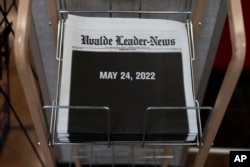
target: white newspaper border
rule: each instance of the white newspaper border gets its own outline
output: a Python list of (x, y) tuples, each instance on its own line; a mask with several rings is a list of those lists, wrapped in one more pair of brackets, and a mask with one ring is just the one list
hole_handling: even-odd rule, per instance
[[(188, 42), (187, 31), (184, 23), (168, 20), (146, 19), (103, 18), (83, 17), (69, 15), (65, 25), (64, 41), (62, 74), (60, 96), (60, 105), (69, 105), (70, 83), (72, 50), (78, 50), (104, 52), (104, 51), (111, 52), (118, 52), (116, 51), (125, 52), (174, 52), (182, 52), (183, 69), (184, 79), (184, 86), (186, 102), (186, 106), (190, 107), (194, 107), (195, 105), (193, 97), (190, 63), (189, 47)], [(131, 50), (120, 50), (120, 47), (109, 47), (105, 46), (96, 48), (96, 46), (84, 47), (81, 44), (81, 39), (80, 35), (85, 34), (97, 38), (101, 35), (105, 35), (114, 38), (114, 31), (116, 35), (121, 33), (124, 36), (129, 37), (133, 36), (132, 31), (137, 37), (139, 36), (147, 38), (151, 35), (157, 35), (163, 38), (172, 38), (176, 39), (176, 45), (168, 47), (153, 47), (149, 48), (141, 47), (135, 47)], [(68, 109), (60, 109), (58, 116), (57, 132), (59, 136), (65, 136), (61, 138), (68, 136)], [(189, 128), (189, 133), (186, 139), (188, 141), (194, 140), (198, 132), (197, 125), (197, 118), (195, 110), (187, 110), (188, 114)]]

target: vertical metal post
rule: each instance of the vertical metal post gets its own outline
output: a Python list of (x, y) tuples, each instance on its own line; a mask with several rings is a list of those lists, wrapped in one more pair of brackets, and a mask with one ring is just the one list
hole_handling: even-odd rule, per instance
[[(142, 0), (140, 0), (139, 9), (140, 13), (142, 11)], [(141, 18), (141, 15), (143, 14), (139, 13), (139, 18)]]
[(110, 6), (110, 10), (109, 8), (110, 12), (109, 15), (110, 13), (110, 17), (112, 17), (112, 9), (113, 11), (112, 6), (112, 0), (109, 0)]
[(115, 167), (115, 161), (116, 163), (115, 156), (115, 149), (114, 151), (115, 146), (113, 146), (112, 149), (112, 167)]
[(194, 167), (200, 167), (204, 166), (212, 144), (217, 133), (220, 125), (222, 121), (228, 105), (240, 75), (242, 69), (244, 64), (246, 49), (246, 41), (244, 25), (242, 12), (241, 1), (232, 0), (228, 0), (227, 2), (230, 30), (231, 40), (233, 48), (232, 57), (219, 92), (214, 106), (214, 109), (210, 115), (204, 131), (203, 144), (199, 150), (197, 156), (195, 160)]
[[(172, 153), (173, 147), (172, 146), (165, 146), (164, 155), (170, 155), (171, 151)], [(162, 163), (162, 167), (168, 167), (169, 163), (169, 159), (168, 158), (164, 158), (166, 159), (163, 159)]]
[(16, 66), (24, 92), (27, 102), (33, 123), (39, 140), (40, 140), (41, 146), (40, 146), (42, 150), (45, 161), (46, 166), (52, 167), (56, 167), (54, 155), (48, 145), (48, 134), (47, 130), (45, 126), (44, 118), (42, 114), (42, 106), (39, 92), (37, 88), (36, 82), (33, 75), (28, 58), (27, 47), (28, 49), (28, 35), (31, 18), (31, 0), (27, 0), (25, 1), (20, 1), (18, 7), (18, 12), (16, 26), (16, 34), (14, 42), (14, 53)]
[(55, 44), (56, 42), (57, 37), (57, 33), (58, 17), (58, 12), (57, 14), (58, 10), (57, 7), (56, 0), (48, 0), (48, 5), (50, 16), (50, 23), (49, 23), (52, 27), (54, 39)]
[[(79, 156), (79, 147), (77, 146), (72, 146), (72, 148), (73, 156), (77, 156), (75, 157)], [(81, 162), (79, 158), (75, 158), (74, 161), (75, 167), (81, 167)]]

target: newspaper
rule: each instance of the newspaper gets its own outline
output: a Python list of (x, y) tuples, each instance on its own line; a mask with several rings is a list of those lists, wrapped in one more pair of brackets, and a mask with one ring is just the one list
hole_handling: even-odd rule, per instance
[[(65, 23), (63, 48), (61, 84), (59, 103), (60, 106), (78, 105), (95, 106), (106, 106), (110, 107), (111, 111), (110, 133), (122, 135), (131, 134), (142, 134), (145, 120), (145, 111), (147, 107), (164, 106), (186, 106), (193, 107), (195, 106), (192, 88), (191, 66), (187, 32), (186, 27), (184, 23), (174, 21), (153, 19), (117, 18), (79, 17), (81, 16), (68, 15), (68, 18)], [(102, 131), (108, 132), (103, 128), (92, 129), (89, 124), (80, 124), (85, 127), (75, 128), (78, 130), (70, 129), (70, 113), (76, 112), (68, 109), (60, 109), (58, 114), (57, 131), (59, 140), (64, 141), (69, 141), (83, 131), (88, 131), (99, 133)], [(196, 111), (189, 109), (184, 111), (187, 116), (187, 134), (185, 134), (185, 141), (194, 141), (198, 133), (197, 124)], [(148, 133), (157, 134), (165, 133), (165, 130), (159, 130), (160, 123), (150, 128)], [(178, 71), (180, 71), (180, 86), (174, 84), (175, 80)], [(183, 103), (178, 103), (179, 95), (178, 91), (182, 90), (183, 86)], [(180, 64), (175, 63), (173, 59), (179, 56)], [(174, 99), (171, 100), (163, 94), (166, 92)], [(124, 139), (114, 137), (114, 140), (130, 140), (125, 137)], [(81, 120), (87, 122), (88, 113)], [(104, 122), (94, 126), (104, 126)], [(71, 98), (74, 91), (76, 98)], [(72, 118), (74, 122), (81, 121)], [(179, 134), (170, 130), (172, 134)], [(89, 119), (98, 119), (91, 116)], [(164, 74), (164, 70), (170, 71)], [(169, 81), (173, 81), (168, 87)], [(76, 66), (81, 69), (77, 71)], [(152, 104), (149, 100), (155, 101)], [(164, 101), (174, 101), (170, 103)], [(138, 121), (141, 125), (136, 125)], [(77, 66), (74, 62), (78, 62)], [(133, 140), (137, 140), (136, 136)], [(94, 122), (98, 120), (91, 120)]]

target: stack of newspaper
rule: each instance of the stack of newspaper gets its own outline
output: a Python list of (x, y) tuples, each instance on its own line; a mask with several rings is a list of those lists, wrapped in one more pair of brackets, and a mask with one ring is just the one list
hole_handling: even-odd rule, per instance
[(108, 18), (84, 17), (69, 15), (65, 23), (63, 48), (62, 67), (59, 104), (61, 106), (71, 106), (67, 109), (59, 109), (57, 120), (57, 136), (60, 142), (108, 142), (139, 142), (144, 141), (148, 142), (175, 141), (194, 141), (198, 135), (196, 111), (192, 109), (183, 109), (183, 107), (193, 107), (195, 106), (192, 88), (191, 69), (187, 31), (184, 23), (167, 20), (127, 18)]

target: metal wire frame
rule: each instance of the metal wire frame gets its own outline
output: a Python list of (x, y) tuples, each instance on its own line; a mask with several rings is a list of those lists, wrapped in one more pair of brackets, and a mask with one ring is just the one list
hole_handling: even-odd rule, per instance
[[(69, 14), (91, 14), (98, 13), (105, 14), (109, 14), (109, 18), (110, 16), (111, 18), (114, 13), (123, 14), (138, 14), (139, 18), (141, 18), (141, 15), (144, 14), (165, 14), (169, 15), (182, 14), (186, 15), (186, 19), (191, 21), (192, 13), (191, 11), (192, 9), (193, 0), (186, 0), (185, 9), (181, 11), (179, 10), (173, 10), (169, 11), (163, 10), (143, 10), (142, 5), (144, 0), (139, 0), (139, 9), (137, 10), (114, 10), (113, 7), (113, 0), (107, 0), (109, 4), (109, 10), (83, 10), (69, 9), (71, 8), (67, 5), (67, 1), (65, 0), (57, 0), (58, 10), (59, 19), (66, 19), (68, 13)], [(85, 1), (83, 0), (79, 0), (79, 2), (81, 1)], [(120, 0), (121, 2), (124, 0)]]
[[(83, 144), (89, 144), (94, 142), (86, 143), (72, 143), (64, 142), (66, 143), (56, 141), (56, 129), (57, 115), (60, 109), (102, 109), (107, 111), (108, 119), (107, 117), (108, 123), (108, 131), (107, 129), (108, 137), (107, 142), (95, 142), (95, 144), (106, 144), (109, 146), (113, 144), (121, 145), (122, 144), (132, 145), (137, 144), (144, 146), (145, 145), (195, 145), (199, 146), (203, 143), (201, 141), (202, 135), (200, 115), (200, 110), (212, 110), (212, 107), (200, 107), (198, 102), (195, 98), (194, 84), (193, 71), (193, 64), (192, 64), (195, 59), (194, 45), (193, 32), (192, 22), (189, 20), (187, 20), (186, 24), (188, 40), (189, 44), (189, 49), (190, 57), (192, 89), (194, 97), (193, 98), (195, 102), (196, 106), (177, 106), (167, 107), (167, 106), (152, 108), (154, 107), (148, 107), (144, 116), (144, 122), (146, 121), (147, 117), (149, 111), (153, 109), (163, 110), (171, 110), (169, 109), (175, 110), (179, 109), (180, 110), (184, 110), (191, 109), (196, 110), (197, 118), (198, 129), (199, 133), (195, 142), (174, 141), (168, 142), (145, 142), (145, 138), (146, 132), (144, 128), (141, 142), (114, 142), (110, 141), (110, 132), (109, 125), (110, 117), (109, 119), (110, 112), (108, 106), (59, 106), (59, 101), (61, 85), (61, 71), (63, 58), (62, 56), (64, 32), (64, 19), (59, 20), (58, 27), (58, 34), (57, 45), (56, 58), (58, 62), (58, 69), (57, 84), (56, 99), (51, 106), (48, 105), (43, 107), (45, 111), (47, 108), (52, 110), (50, 126), (49, 131), (50, 131), (49, 142), (50, 146), (65, 144), (70, 144), (74, 145)], [(188, 2), (186, 6), (191, 6)], [(144, 126), (145, 128), (145, 123)]]
[[(102, 145), (106, 145), (109, 147), (112, 145), (140, 145), (143, 147), (146, 145), (163, 145), (161, 146), (168, 145), (191, 145), (198, 146), (202, 145), (202, 141), (201, 140), (202, 136), (201, 123), (200, 114), (200, 110), (212, 110), (212, 108), (210, 107), (201, 107), (197, 106), (193, 107), (179, 106), (168, 106), (148, 107), (146, 110), (144, 117), (144, 123), (142, 135), (142, 141), (127, 141), (129, 142), (121, 141), (111, 141), (110, 138), (111, 134), (110, 129), (110, 108), (106, 106), (59, 106), (54, 105), (57, 102), (53, 101), (55, 102), (51, 105), (47, 105), (42, 108), (45, 110), (50, 109), (52, 113), (51, 116), (50, 125), (49, 129), (50, 135), (48, 138), (48, 142), (50, 146), (54, 147), (56, 145), (87, 145), (91, 144)], [(107, 112), (107, 141), (97, 142), (66, 142), (56, 141), (57, 136), (56, 135), (56, 130), (57, 116), (59, 111), (60, 113), (59, 109), (73, 109), (80, 110), (78, 109), (85, 110), (102, 110)], [(197, 120), (198, 133), (195, 141), (147, 141), (145, 140), (146, 132), (146, 122), (148, 114), (151, 110), (196, 110)], [(198, 105), (198, 103), (195, 104)]]
[(81, 111), (88, 110), (99, 110), (106, 111), (107, 113), (107, 143), (104, 144), (107, 144), (109, 148), (111, 144), (110, 137), (110, 111), (109, 107), (105, 106), (59, 106), (54, 104), (57, 104), (56, 99), (50, 107), (49, 105), (43, 106), (43, 108), (44, 110), (49, 109), (51, 109), (52, 114), (51, 115), (50, 126), (49, 130), (50, 134), (49, 139), (49, 146), (50, 144), (53, 148), (55, 144), (61, 144), (59, 143), (65, 144), (62, 142), (56, 142), (56, 131), (57, 125), (56, 127), (57, 120), (57, 116), (59, 111), (57, 110), (62, 109), (81, 109)]
[[(96, 145), (91, 145), (87, 147), (81, 146), (78, 149), (78, 154), (72, 156), (72, 161), (75, 160), (79, 160), (81, 164), (82, 163), (91, 167), (94, 163), (95, 161), (95, 165), (99, 165), (98, 161), (103, 163), (104, 162), (99, 160), (112, 159), (111, 166), (114, 167), (118, 164), (120, 165), (125, 163), (127, 165), (135, 166), (136, 164), (140, 164), (141, 166), (144, 162), (146, 166), (147, 165), (152, 165), (156, 166), (160, 164), (162, 160), (166, 159), (170, 159), (173, 163), (175, 160), (175, 152), (176, 151), (172, 150), (167, 154), (165, 154), (163, 149), (161, 148), (163, 147), (155, 146), (149, 146), (145, 148), (141, 149), (138, 147), (131, 145), (133, 146), (114, 146), (108, 150), (104, 147), (95, 146)], [(95, 148), (96, 148), (98, 147), (98, 153), (96, 153)], [(74, 151), (72, 148), (72, 152)]]
[[(49, 145), (53, 147), (56, 145), (73, 145), (78, 147), (82, 145), (105, 145), (108, 147), (113, 146), (111, 147), (113, 150), (115, 145), (123, 145), (130, 146), (133, 148), (136, 144), (142, 147), (149, 146), (181, 146), (185, 145), (190, 146), (199, 146), (203, 145), (202, 138), (202, 131), (200, 115), (200, 110), (212, 110), (212, 107), (200, 107), (198, 101), (194, 100), (196, 105), (197, 106), (185, 106), (167, 107), (163, 109), (179, 109), (183, 110), (192, 109), (196, 111), (198, 130), (197, 138), (193, 141), (161, 141), (155, 142), (145, 141), (146, 132), (143, 128), (142, 140), (137, 142), (118, 142), (110, 141), (110, 112), (108, 106), (59, 106), (59, 102), (61, 81), (61, 69), (63, 58), (62, 56), (64, 32), (64, 22), (68, 14), (92, 14), (96, 13), (108, 15), (109, 13), (109, 17), (113, 17), (115, 13), (122, 14), (138, 14), (139, 18), (146, 14), (177, 15), (181, 14), (182, 16), (186, 16), (186, 23), (187, 32), (189, 47), (191, 71), (192, 89), (194, 95), (193, 99), (197, 99), (195, 97), (194, 85), (193, 70), (193, 62), (195, 59), (194, 45), (193, 30), (192, 22), (190, 21), (192, 16), (191, 8), (192, 6), (192, 0), (187, 0), (186, 7), (186, 11), (148, 11), (142, 9), (142, 4), (143, 0), (140, 0), (139, 10), (126, 10), (120, 11), (112, 9), (112, 0), (109, 0), (110, 3), (109, 10), (71, 10), (67, 10), (66, 0), (57, 0), (61, 2), (61, 5), (59, 12), (58, 10), (60, 20), (58, 24), (58, 32), (57, 49), (56, 58), (58, 61), (58, 67), (57, 88), (56, 99), (52, 105), (53, 106), (44, 106), (44, 108), (51, 109), (52, 111), (50, 127), (50, 135), (48, 139)], [(57, 114), (61, 108), (82, 109), (86, 109), (89, 107), (100, 107), (107, 111), (107, 141), (99, 142), (74, 143), (66, 142), (62, 142), (57, 140), (56, 131)], [(164, 160), (164, 161), (169, 158), (173, 158), (173, 156), (164, 155), (160, 156), (156, 156), (154, 153), (151, 157), (135, 157), (131, 152), (131, 161), (133, 166), (136, 158), (153, 159), (156, 161), (157, 159)], [(80, 163), (79, 158), (90, 159), (94, 157), (83, 157), (81, 155), (77, 156), (71, 157)], [(144, 123), (146, 122), (148, 110), (153, 109), (149, 107), (146, 112), (144, 116)], [(114, 155), (112, 161), (115, 165), (115, 157)], [(88, 166), (92, 166), (92, 162), (90, 162)], [(157, 108), (161, 110), (161, 107)]]

